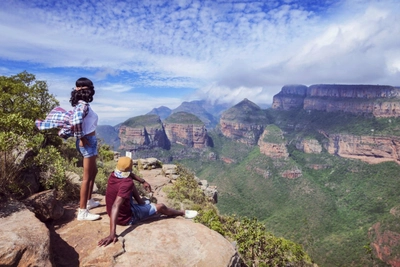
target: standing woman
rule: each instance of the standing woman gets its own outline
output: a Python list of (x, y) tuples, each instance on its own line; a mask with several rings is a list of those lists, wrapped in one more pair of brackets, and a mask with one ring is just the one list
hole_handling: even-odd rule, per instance
[(74, 107), (71, 122), (71, 127), (75, 137), (76, 137), (76, 147), (83, 157), (83, 178), (80, 191), (80, 205), (77, 217), (78, 220), (96, 220), (100, 218), (100, 215), (90, 213), (89, 209), (99, 206), (99, 202), (95, 201), (91, 198), (95, 179), (97, 172), (96, 157), (97, 159), (97, 141), (95, 132), (98, 120), (98, 116), (90, 107), (89, 103), (93, 101), (93, 96), (95, 93), (94, 87), (92, 81), (84, 77), (81, 77), (76, 82), (76, 86), (71, 93), (70, 103)]

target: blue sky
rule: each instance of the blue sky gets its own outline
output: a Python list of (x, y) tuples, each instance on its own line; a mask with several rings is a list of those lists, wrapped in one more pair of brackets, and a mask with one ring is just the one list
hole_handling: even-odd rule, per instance
[(99, 114), (99, 123), (114, 125), (134, 116), (142, 115), (161, 105), (174, 109), (184, 101), (206, 99), (215, 102), (235, 104), (246, 98), (262, 106), (271, 105), (273, 96), (286, 84), (303, 84), (308, 85), (322, 83), (400, 85), (400, 0), (309, 0), (305, 1), (287, 0), (280, 1), (220, 0), (148, 0), (136, 1), (95, 0), (91, 1), (79, 0), (2, 0), (0, 12), (0, 75), (10, 76), (25, 70), (36, 75), (37, 79), (47, 81), (50, 92), (54, 94), (64, 108), (70, 109), (69, 100), (70, 91), (78, 77), (88, 77), (95, 83), (96, 95), (91, 107)]

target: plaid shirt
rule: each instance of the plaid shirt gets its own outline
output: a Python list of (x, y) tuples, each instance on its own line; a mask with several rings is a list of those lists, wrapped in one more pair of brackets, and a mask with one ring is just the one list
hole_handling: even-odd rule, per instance
[(50, 129), (55, 128), (61, 128), (58, 135), (64, 139), (68, 139), (70, 137), (75, 136), (80, 139), (83, 135), (82, 128), (83, 119), (87, 114), (89, 110), (89, 104), (81, 100), (80, 100), (73, 110), (69, 111), (65, 111), (62, 107), (57, 107), (50, 111), (50, 113), (46, 116), (45, 120), (38, 119), (35, 121), (36, 127), (40, 130)]

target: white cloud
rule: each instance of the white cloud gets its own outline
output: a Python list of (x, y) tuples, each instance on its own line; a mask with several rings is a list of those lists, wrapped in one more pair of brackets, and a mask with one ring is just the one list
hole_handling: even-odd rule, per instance
[[(238, 102), (245, 98), (262, 102), (272, 102), (272, 98), (285, 84), (300, 83), (308, 85), (316, 83), (364, 83), (397, 85), (400, 75), (400, 33), (399, 16), (400, 6), (397, 0), (365, 0), (320, 1), (305, 7), (304, 1), (288, 0), (282, 4), (278, 1), (209, 1), (187, 0), (118, 1), (100, 0), (95, 2), (38, 0), (27, 1), (4, 0), (0, 12), (0, 62), (27, 62), (32, 64), (38, 77), (44, 77), (63, 104), (68, 104), (70, 88), (81, 73), (92, 74), (99, 89), (96, 98), (106, 111), (101, 115), (111, 121), (113, 116), (120, 118), (126, 114), (139, 115), (147, 107), (146, 112), (157, 106), (177, 105), (182, 97), (159, 98), (149, 92), (148, 96), (132, 94), (136, 88), (156, 86), (199, 89), (192, 97), (206, 97), (227, 102)], [(143, 101), (144, 105), (135, 102), (136, 107), (122, 112), (112, 99), (128, 104), (122, 95)], [(13, 68), (9, 66), (0, 66), (0, 73), (9, 73)]]

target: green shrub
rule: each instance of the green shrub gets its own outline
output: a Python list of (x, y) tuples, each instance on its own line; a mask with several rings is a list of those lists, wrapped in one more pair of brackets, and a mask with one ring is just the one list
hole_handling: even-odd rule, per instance
[(246, 217), (230, 216), (220, 216), (215, 208), (201, 211), (195, 221), (201, 223), (231, 240), (235, 241), (239, 252), (245, 263), (249, 266), (313, 266), (312, 261), (300, 245), (283, 238), (278, 238), (267, 232), (265, 226), (255, 218), (250, 219)]
[(207, 199), (203, 192), (199, 187), (198, 184), (194, 178), (194, 174), (188, 170), (177, 164), (177, 174), (180, 176), (176, 180), (168, 194), (168, 198), (175, 201), (182, 202), (186, 199), (194, 204), (206, 204)]
[(49, 189), (53, 188), (57, 190), (61, 191), (65, 185), (65, 159), (61, 157), (60, 153), (56, 148), (52, 146), (48, 146), (39, 150), (37, 157), (35, 157), (35, 164), (40, 167), (42, 171), (50, 173), (45, 179), (39, 182), (44, 186), (45, 189)]
[(300, 245), (282, 238), (278, 238), (267, 232), (265, 226), (256, 219), (250, 219), (246, 217), (230, 216), (220, 216), (216, 206), (211, 204), (207, 199), (194, 178), (194, 174), (180, 165), (177, 165), (177, 172), (180, 176), (173, 185), (166, 189), (169, 201), (171, 199), (174, 205), (189, 206), (199, 211), (199, 216), (195, 217), (195, 221), (201, 223), (231, 240), (236, 242), (238, 250), (242, 258), (248, 266), (312, 266), (311, 260)]

